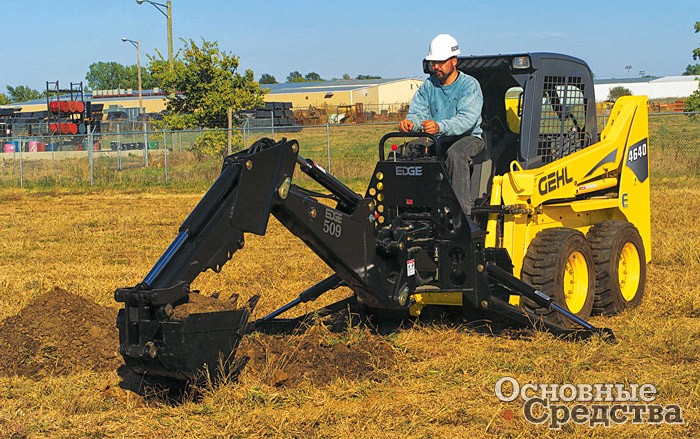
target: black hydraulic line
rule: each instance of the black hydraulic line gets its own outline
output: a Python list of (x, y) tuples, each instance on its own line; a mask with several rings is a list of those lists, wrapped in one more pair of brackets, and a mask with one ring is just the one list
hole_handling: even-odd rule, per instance
[(327, 291), (331, 290), (343, 285), (344, 281), (336, 274), (334, 274), (304, 291), (295, 299), (264, 317), (259, 320), (263, 321), (267, 321), (271, 320), (292, 308), (300, 304), (315, 300)]
[(489, 275), (498, 282), (515, 292), (535, 302), (538, 306), (555, 311), (576, 323), (586, 330), (600, 334), (603, 338), (608, 338), (612, 336), (612, 331), (607, 328), (597, 328), (554, 302), (554, 299), (543, 292), (522, 281), (493, 263), (490, 263), (485, 266)]
[(302, 172), (303, 172), (339, 198), (343, 204), (351, 209), (355, 208), (363, 198), (358, 194), (353, 191), (333, 176), (324, 170), (311, 160), (298, 156), (296, 160), (299, 165)]
[(164, 253), (159, 259), (151, 270), (141, 283), (145, 286), (143, 287), (149, 288), (155, 279), (160, 275), (164, 268), (170, 261), (176, 253), (177, 253), (189, 236), (189, 230), (185, 230), (180, 232)]

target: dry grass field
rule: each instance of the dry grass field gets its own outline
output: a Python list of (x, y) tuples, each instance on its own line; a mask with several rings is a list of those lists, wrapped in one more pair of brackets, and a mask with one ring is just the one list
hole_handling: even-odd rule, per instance
[[(102, 311), (117, 316), (113, 290), (139, 282), (175, 235), (179, 225), (202, 195), (199, 191), (136, 190), (132, 191), (0, 190), (0, 340), (12, 340), (19, 345), (0, 348), (0, 355), (14, 355), (14, 362), (0, 370), (0, 438), (245, 438), (555, 438), (661, 438), (700, 437), (700, 226), (700, 178), (677, 178), (653, 180), (652, 205), (653, 263), (649, 266), (646, 294), (641, 307), (612, 318), (596, 317), (593, 323), (614, 329), (619, 342), (611, 345), (601, 341), (569, 342), (536, 332), (494, 336), (465, 329), (436, 325), (417, 326), (380, 336), (358, 327), (337, 334), (319, 326), (305, 334), (276, 340), (252, 335), (242, 345), (254, 358), (237, 381), (199, 389), (199, 395), (174, 402), (155, 394), (144, 397), (125, 389), (117, 368), (121, 359), (108, 349), (118, 347), (113, 326), (104, 333)], [(595, 383), (654, 384), (659, 392), (654, 404), (681, 406), (685, 425), (613, 425), (609, 427), (567, 424), (559, 431), (525, 421), (522, 401), (500, 402), (494, 394), (494, 384), (506, 375), (522, 383)], [(251, 236), (220, 274), (204, 273), (193, 287), (205, 293), (221, 291), (222, 298), (237, 292), (244, 300), (254, 294), (263, 295), (253, 317), (261, 317), (330, 273), (305, 247), (273, 220), (266, 237)], [(317, 360), (305, 366), (310, 372), (292, 377), (291, 366), (301, 367), (303, 358)], [(362, 359), (367, 374), (348, 374), (354, 360)], [(51, 336), (76, 333), (74, 342)]]

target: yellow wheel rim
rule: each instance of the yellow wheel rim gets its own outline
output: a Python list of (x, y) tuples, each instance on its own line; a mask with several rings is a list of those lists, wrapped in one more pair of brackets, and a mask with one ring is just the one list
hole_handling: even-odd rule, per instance
[(618, 280), (622, 296), (628, 302), (633, 300), (637, 293), (640, 278), (641, 266), (640, 256), (636, 247), (633, 243), (627, 242), (623, 247), (620, 254), (618, 265)]
[(582, 310), (586, 301), (588, 294), (589, 281), (588, 276), (588, 265), (584, 256), (581, 252), (575, 251), (569, 255), (566, 263), (563, 282), (564, 292), (564, 297), (568, 310), (575, 314)]

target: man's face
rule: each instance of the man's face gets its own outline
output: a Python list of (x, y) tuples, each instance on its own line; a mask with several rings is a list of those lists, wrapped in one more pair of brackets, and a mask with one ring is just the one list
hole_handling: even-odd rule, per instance
[(431, 64), (434, 73), (438, 80), (442, 83), (455, 71), (456, 67), (456, 58), (452, 57), (444, 61), (432, 61)]

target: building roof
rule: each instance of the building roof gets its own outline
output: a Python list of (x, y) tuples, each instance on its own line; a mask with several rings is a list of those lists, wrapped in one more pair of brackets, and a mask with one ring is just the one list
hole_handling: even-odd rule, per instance
[(659, 77), (651, 76), (646, 77), (641, 77), (619, 78), (594, 79), (594, 84), (607, 84), (630, 83), (644, 83), (659, 79)]
[(678, 75), (674, 76), (666, 76), (655, 79), (651, 82), (686, 82), (697, 81), (700, 77), (700, 75)]
[(413, 79), (415, 78), (391, 78), (389, 79), (348, 80), (309, 82), (282, 83), (274, 84), (261, 84), (261, 87), (270, 89), (270, 94), (311, 93), (338, 92), (356, 90), (397, 82)]
[[(121, 101), (138, 100), (138, 95), (136, 90), (133, 90), (131, 94), (117, 94), (113, 95), (99, 94), (93, 96), (93, 92), (89, 91), (83, 92), (83, 96), (85, 101), (107, 102), (112, 101)], [(3, 108), (15, 108), (25, 106), (47, 104), (46, 96), (38, 99), (22, 102), (8, 104), (0, 106)], [(155, 99), (163, 99), (165, 95), (162, 91), (142, 90), (142, 100)], [(60, 95), (60, 100), (70, 101), (70, 95), (66, 93)], [(51, 100), (55, 100), (52, 96)]]

